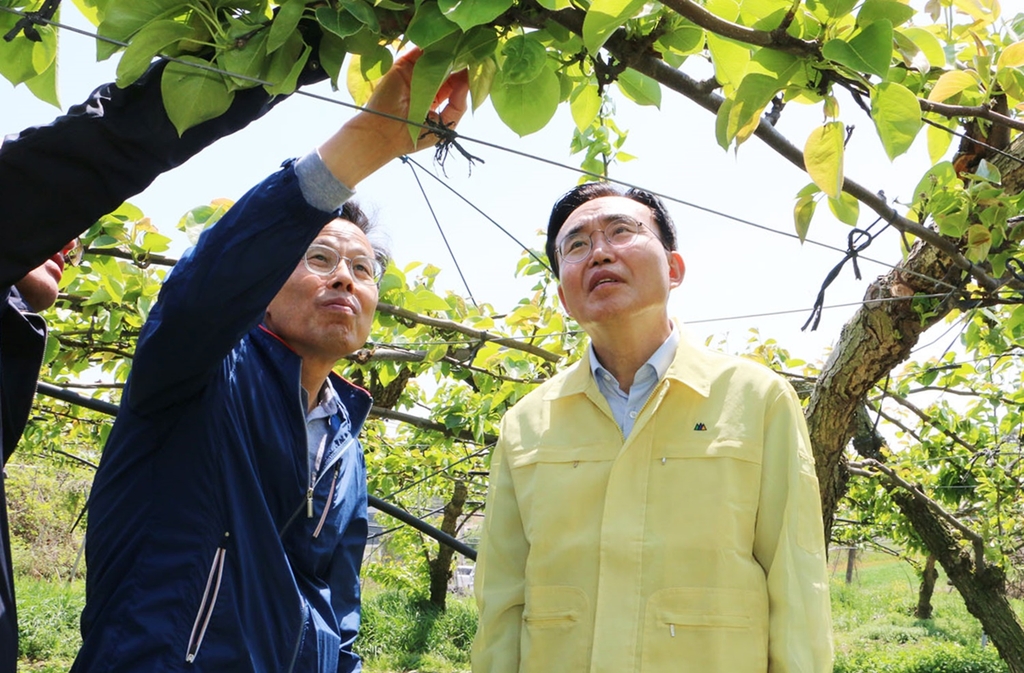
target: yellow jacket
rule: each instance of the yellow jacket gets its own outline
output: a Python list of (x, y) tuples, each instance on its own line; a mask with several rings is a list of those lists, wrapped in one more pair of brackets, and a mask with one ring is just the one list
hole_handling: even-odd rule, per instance
[(481, 622), (473, 646), (473, 673), (599, 673), (829, 673), (832, 669), (830, 602), (819, 496), (809, 441), (798, 399), (787, 382), (760, 365), (689, 344), (683, 338), (671, 366), (646, 403), (625, 441), (584, 359), (533, 391), (505, 416), (491, 466), (491, 482), (475, 583)]

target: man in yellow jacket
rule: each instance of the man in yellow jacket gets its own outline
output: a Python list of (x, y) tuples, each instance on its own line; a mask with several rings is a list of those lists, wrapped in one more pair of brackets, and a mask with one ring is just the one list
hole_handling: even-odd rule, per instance
[(554, 205), (545, 245), (564, 308), (591, 337), (590, 355), (534, 390), (506, 415), (491, 465), (491, 481), (475, 588), (481, 618), (473, 649), (473, 673), (527, 672), (532, 673), (829, 673), (832, 669), (831, 619), (820, 503), (810, 444), (798, 399), (789, 385), (771, 371), (748, 360), (722, 355), (688, 343), (667, 315), (668, 293), (682, 282), (685, 269), (670, 216), (659, 199), (647, 193), (599, 183), (579, 186)]

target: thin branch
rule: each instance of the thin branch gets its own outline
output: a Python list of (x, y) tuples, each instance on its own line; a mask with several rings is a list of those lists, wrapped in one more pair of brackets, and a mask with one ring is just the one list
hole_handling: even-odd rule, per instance
[[(361, 349), (345, 357), (344, 359), (360, 364), (383, 361), (388, 362), (422, 362), (426, 359), (428, 352), (379, 347)], [(498, 380), (516, 383), (539, 384), (547, 379), (541, 378), (523, 379), (501, 374), (479, 367), (473, 366), (454, 356), (446, 355), (441, 360), (461, 369), (489, 376)]]
[(955, 433), (941, 425), (930, 416), (908, 400), (902, 396), (891, 393), (886, 393), (888, 397), (910, 411), (925, 423), (940, 432), (955, 443), (965, 448), (974, 454), (982, 453), (980, 449), (976, 446), (969, 443), (962, 439)]
[(975, 562), (978, 569), (984, 567), (984, 539), (954, 516), (948, 512), (938, 503), (926, 495), (916, 486), (911, 484), (902, 478), (892, 469), (880, 462), (872, 459), (867, 459), (859, 463), (851, 463), (851, 466), (873, 468), (884, 474), (890, 481), (899, 486), (930, 508), (937, 514), (971, 541), (975, 551), (976, 558)]
[(529, 343), (522, 342), (484, 331), (476, 330), (456, 322), (447, 320), (428, 317), (396, 306), (380, 302), (376, 308), (379, 312), (412, 321), (416, 323), (438, 328), (454, 331), (484, 342), (492, 341), (505, 347), (526, 352), (541, 358), (548, 362), (556, 363), (562, 360), (561, 356)]
[(485, 433), (479, 440), (470, 432), (466, 430), (455, 431), (440, 423), (421, 417), (376, 406), (372, 406), (370, 417), (398, 421), (420, 429), (437, 432), (450, 438), (468, 442), (490, 444), (497, 442), (497, 436)]
[(970, 106), (952, 105), (919, 99), (919, 103), (923, 112), (932, 112), (949, 118), (960, 117), (981, 118), (996, 124), (1004, 126), (1020, 131), (1024, 131), (1024, 120), (1014, 119), (994, 111), (986, 105)]

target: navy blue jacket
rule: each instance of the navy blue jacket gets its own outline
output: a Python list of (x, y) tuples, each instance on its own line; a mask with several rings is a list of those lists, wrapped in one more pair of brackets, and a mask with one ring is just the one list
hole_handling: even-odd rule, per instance
[[(2, 453), (1, 469), (11, 455), (28, 419), (45, 345), (45, 325), (40, 317), (30, 312), (14, 288), (0, 289), (0, 382), (0, 449)], [(4, 479), (0, 477), (0, 580), (0, 671), (14, 673), (17, 654), (17, 631), (8, 521), (5, 503)]]
[[(86, 101), (48, 125), (29, 129), (6, 139), (0, 149), (0, 317), (0, 450), (5, 463), (18, 441), (30, 408), (41, 358), (33, 354), (44, 346), (40, 338), (23, 339), (23, 320), (8, 303), (9, 288), (102, 216), (118, 207), (126, 199), (146, 188), (161, 173), (179, 165), (214, 141), (237, 130), (266, 113), (285, 97), (271, 97), (260, 87), (236, 92), (231, 107), (220, 117), (203, 123), (179, 136), (164, 112), (160, 90), (160, 80), (165, 63), (157, 63), (138, 82), (123, 90), (109, 83), (95, 90)], [(13, 585), (4, 493), (0, 484), (2, 540), (0, 547), (0, 673), (14, 673), (18, 652)], [(327, 76), (312, 58), (298, 81), (306, 85)]]
[(84, 644), (73, 670), (93, 673), (110, 671), (327, 672), (360, 670), (358, 658), (351, 651), (359, 620), (359, 570), (367, 533), (365, 467), (357, 435), (372, 403), (367, 392), (334, 376), (332, 381), (352, 422), (334, 436), (312, 496), (312, 517), (308, 512), (307, 493), (310, 483), (299, 357), (260, 323), (268, 304), (300, 261), (307, 246), (333, 215), (306, 204), (290, 164), (246, 194), (171, 272), (139, 339), (133, 369), (91, 493), (87, 542), (87, 602), (82, 621)]

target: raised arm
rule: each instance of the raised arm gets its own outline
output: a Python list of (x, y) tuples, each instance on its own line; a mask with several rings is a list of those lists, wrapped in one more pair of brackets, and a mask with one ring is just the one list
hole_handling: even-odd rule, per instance
[[(165, 407), (194, 394), (204, 386), (208, 376), (243, 335), (262, 319), (267, 306), (298, 264), (305, 250), (326, 223), (334, 219), (333, 211), (352, 195), (351, 188), (390, 160), (414, 150), (407, 124), (364, 111), (347, 121), (320, 149), (287, 166), (249, 191), (216, 225), (204, 233), (193, 252), (180, 262), (168, 278), (138, 343), (128, 401), (139, 412)], [(421, 52), (415, 50), (400, 58), (379, 84), (366, 107), (404, 119), (408, 113), (410, 73)], [(437, 96), (434, 113), (445, 123), (456, 124), (464, 112), (468, 87), (465, 72), (451, 76)], [(430, 135), (419, 143), (420, 149), (437, 141)]]
[[(164, 110), (160, 84), (165, 62), (155, 63), (143, 77), (124, 90), (108, 83), (95, 90), (86, 101), (46, 126), (33, 127), (5, 139), (0, 149), (0, 239), (0, 288), (12, 285), (104, 215), (115, 209), (126, 199), (144, 190), (159, 174), (176, 167), (218, 139), (239, 130), (268, 111), (285, 97), (272, 97), (261, 87), (238, 91), (230, 108), (221, 116), (198, 125), (179, 136)], [(322, 68), (307, 68), (299, 83), (308, 84), (325, 77)]]

